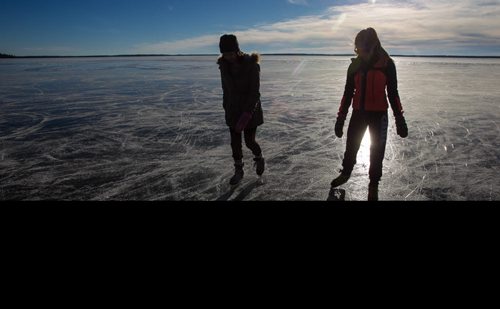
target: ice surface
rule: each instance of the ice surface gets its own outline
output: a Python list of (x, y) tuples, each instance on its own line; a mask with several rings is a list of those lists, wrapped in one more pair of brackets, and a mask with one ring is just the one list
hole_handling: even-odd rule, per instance
[[(358, 163), (349, 182), (336, 190), (330, 190), (330, 181), (338, 175), (345, 148), (345, 138), (337, 139), (334, 134), (334, 122), (344, 88), (349, 57), (293, 56), (264, 56), (261, 65), (261, 91), (265, 122), (256, 135), (266, 157), (267, 169), (262, 179), (255, 176), (251, 151), (244, 147), (245, 178), (237, 188), (231, 188), (228, 183), (233, 171), (229, 133), (224, 121), (220, 77), (215, 57), (187, 57), (28, 59), (0, 59), (0, 200), (183, 200), (206, 201), (229, 200), (303, 200), (308, 201), (367, 200), (369, 156), (369, 139), (365, 139), (358, 155)], [(384, 200), (499, 200), (499, 147), (500, 59), (417, 58), (395, 58), (398, 71), (399, 89), (409, 129), (409, 138), (401, 139), (396, 134), (392, 114), (389, 123), (389, 135), (379, 196)]]

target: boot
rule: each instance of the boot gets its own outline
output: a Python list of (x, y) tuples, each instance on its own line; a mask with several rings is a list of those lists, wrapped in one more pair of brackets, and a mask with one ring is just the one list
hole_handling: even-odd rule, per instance
[(378, 201), (378, 182), (376, 182), (370, 181), (368, 191), (368, 201)]
[(234, 176), (230, 179), (230, 185), (236, 185), (240, 182), (244, 175), (244, 173), (243, 169), (244, 163), (240, 162), (237, 162), (234, 164), (235, 168), (235, 172)]
[(261, 156), (259, 157), (255, 157), (254, 160), (254, 165), (256, 168), (256, 172), (258, 176), (260, 176), (264, 173), (265, 167), (265, 159)]
[(342, 171), (341, 170), (341, 174), (331, 182), (331, 187), (334, 188), (344, 184), (349, 180), (351, 174), (345, 173)]

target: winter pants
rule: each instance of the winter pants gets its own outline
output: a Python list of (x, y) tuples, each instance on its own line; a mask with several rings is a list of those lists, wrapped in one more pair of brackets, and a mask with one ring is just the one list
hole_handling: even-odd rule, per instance
[(356, 110), (354, 110), (350, 120), (347, 136), (346, 149), (343, 162), (343, 173), (349, 174), (351, 173), (356, 162), (356, 157), (360, 147), (361, 142), (368, 126), (371, 140), (370, 153), (370, 162), (369, 175), (370, 181), (379, 182), (382, 176), (382, 165), (385, 153), (385, 149), (387, 140), (388, 118), (388, 112), (363, 112)]
[[(244, 137), (246, 146), (251, 150), (253, 154), (257, 157), (261, 156), (262, 152), (260, 146), (255, 140), (256, 136), (256, 132), (257, 128), (253, 128), (249, 129), (244, 129)], [(242, 160), (243, 156), (242, 149), (242, 133), (236, 133), (233, 128), (230, 128), (231, 138), (231, 146), (234, 160), (237, 161)]]

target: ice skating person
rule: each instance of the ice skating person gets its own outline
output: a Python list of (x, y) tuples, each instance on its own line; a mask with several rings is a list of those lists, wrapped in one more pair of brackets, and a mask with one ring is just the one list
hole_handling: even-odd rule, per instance
[(353, 112), (348, 126), (346, 146), (341, 173), (331, 184), (332, 187), (337, 187), (347, 182), (356, 163), (356, 157), (362, 140), (367, 128), (369, 129), (371, 141), (370, 152), (370, 158), (368, 200), (373, 201), (378, 200), (378, 187), (382, 174), (382, 165), (385, 153), (388, 123), (388, 108), (389, 102), (396, 122), (397, 134), (403, 138), (408, 137), (408, 130), (399, 96), (396, 67), (394, 62), (383, 48), (376, 32), (373, 28), (368, 28), (359, 32), (355, 39), (355, 52), (358, 56), (353, 59), (348, 69), (345, 89), (335, 124), (335, 133), (338, 138), (342, 138), (344, 123), (350, 106), (353, 105)]
[(242, 131), (244, 136), (245, 144), (252, 152), (255, 157), (254, 160), (257, 175), (261, 176), (264, 172), (265, 168), (265, 161), (263, 157), (261, 148), (256, 141), (256, 135), (257, 127), (263, 124), (263, 112), (260, 100), (260, 57), (257, 53), (247, 54), (239, 50), (239, 44), (236, 36), (231, 34), (225, 34), (220, 37), (219, 47), (222, 55), (218, 60), (221, 77), (223, 93), (223, 107), (225, 111), (225, 121), (230, 130), (232, 154), (234, 160), (235, 174), (230, 180), (230, 185), (235, 185), (239, 183), (243, 177), (244, 173), (243, 169), (244, 165), (243, 161), (242, 144)]

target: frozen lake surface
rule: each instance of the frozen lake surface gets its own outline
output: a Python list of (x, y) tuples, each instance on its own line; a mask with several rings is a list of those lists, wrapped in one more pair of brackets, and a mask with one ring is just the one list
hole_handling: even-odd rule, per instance
[[(336, 177), (341, 166), (346, 139), (336, 139), (333, 128), (344, 87), (350, 57), (300, 56), (264, 56), (261, 65), (261, 90), (265, 124), (258, 129), (257, 138), (267, 162), (267, 170), (260, 181), (255, 174), (251, 152), (244, 146), (245, 178), (237, 188), (230, 188), (228, 183), (233, 171), (229, 133), (224, 121), (220, 77), (215, 56), (179, 57), (21, 59), (0, 59), (0, 200), (139, 200), (214, 201), (221, 200), (290, 201), (367, 200), (369, 141), (365, 137), (350, 181), (337, 190), (330, 190), (330, 181)], [(418, 58), (395, 57), (399, 81), (399, 90), (409, 129), (409, 137), (403, 140), (396, 135), (392, 111), (390, 115), (388, 140), (379, 195), (381, 200), (448, 200), (500, 200), (500, 127), (500, 59)]]

